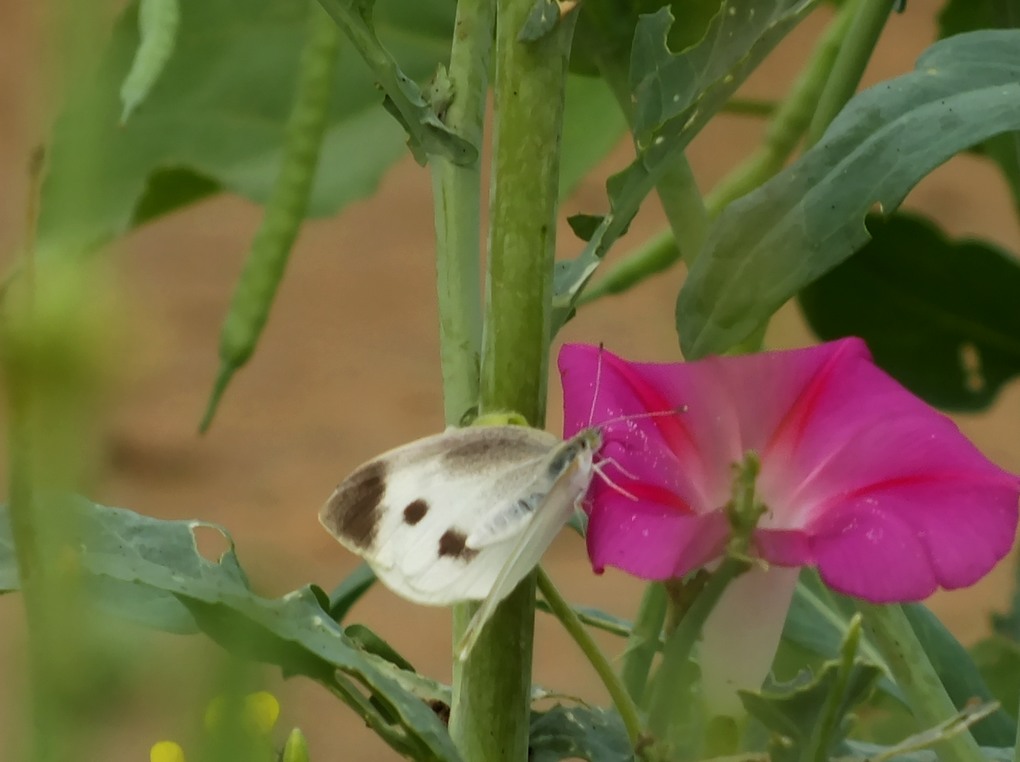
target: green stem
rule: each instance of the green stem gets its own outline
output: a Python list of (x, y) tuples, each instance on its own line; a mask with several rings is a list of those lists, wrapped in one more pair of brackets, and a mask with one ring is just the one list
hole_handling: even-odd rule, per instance
[(643, 727), (639, 711), (631, 693), (616, 674), (598, 646), (569, 604), (562, 596), (544, 570), (540, 567), (537, 574), (537, 585), (552, 611), (584, 654), (599, 676), (607, 690), (623, 722), (632, 746), (637, 747), (643, 735)]
[(700, 591), (666, 642), (662, 661), (651, 686), (648, 704), (649, 710), (649, 726), (656, 739), (666, 739), (670, 729), (680, 729), (674, 714), (689, 701), (689, 691), (684, 690), (688, 677), (688, 665), (705, 621), (729, 584), (748, 569), (748, 561), (728, 557)]
[(862, 0), (834, 63), (827, 83), (817, 102), (815, 112), (806, 134), (806, 147), (816, 144), (832, 121), (855, 92), (896, 0)]
[[(440, 323), (440, 350), (443, 381), (445, 420), (448, 425), (458, 425), (477, 402), (482, 316), (480, 285), (481, 165), (478, 159), (469, 164), (459, 165), (437, 155), (431, 162), (435, 213), (438, 302)], [(495, 0), (459, 0), (448, 75), (453, 97), (444, 119), (448, 127), (477, 147), (482, 143), (495, 8)]]
[(458, 163), (472, 163), (478, 159), (477, 147), (447, 128), (437, 116), (431, 104), (427, 102), (418, 85), (401, 71), (396, 60), (378, 39), (371, 22), (371, 4), (359, 0), (317, 0), (345, 34), (361, 56), (388, 99), (385, 104), (409, 135), (409, 146), (418, 163), (424, 164), (429, 156), (442, 155)]
[[(480, 380), (480, 412), (516, 410), (535, 426), (543, 424), (547, 378), (560, 147), (567, 63), (576, 13), (566, 15), (549, 35), (533, 43), (518, 43), (517, 36), (532, 8), (534, 0), (497, 0), (493, 160), (487, 287)], [(528, 741), (535, 579), (532, 573), (503, 602), (482, 632), (466, 663), (455, 673), (450, 733), (467, 762), (522, 762), (528, 757)], [(460, 606), (454, 621), (462, 627), (468, 608)]]
[[(897, 605), (878, 606), (861, 602), (859, 608), (863, 616), (866, 631), (889, 667), (896, 683), (906, 696), (915, 717), (923, 727), (933, 727), (956, 715), (957, 711), (901, 607)], [(961, 732), (942, 741), (935, 747), (939, 759), (945, 762), (977, 762), (983, 758), (980, 748), (969, 732)]]
[(769, 100), (746, 98), (733, 97), (726, 102), (721, 109), (722, 112), (734, 115), (740, 115), (771, 118), (776, 113), (778, 105), (775, 101)]
[(668, 604), (665, 587), (658, 583), (651, 583), (646, 588), (625, 651), (621, 673), (621, 678), (630, 696), (636, 701), (640, 701), (644, 695), (653, 659), (658, 650)]

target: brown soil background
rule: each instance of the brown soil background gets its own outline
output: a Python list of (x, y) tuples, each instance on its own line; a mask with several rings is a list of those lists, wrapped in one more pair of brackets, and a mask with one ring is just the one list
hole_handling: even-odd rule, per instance
[[(220, 197), (132, 233), (114, 252), (129, 310), (120, 352), (123, 363), (104, 438), (104, 471), (95, 499), (165, 518), (201, 518), (222, 523), (233, 533), (243, 563), (261, 590), (276, 595), (312, 581), (330, 590), (356, 563), (320, 529), (314, 514), (335, 483), (361, 461), (385, 449), (442, 428), (429, 177), (406, 159), (388, 175), (374, 198), (350, 206), (339, 217), (306, 225), (257, 355), (235, 380), (209, 436), (196, 436), (196, 425), (216, 370), (218, 330), (232, 285), (260, 217), (258, 208), (238, 198)], [(145, 760), (150, 743), (165, 737), (184, 739), (214, 684), (217, 651), (201, 639), (136, 634), (125, 653), (132, 675), (110, 690), (110, 705), (97, 714), (98, 747), (82, 759)], [(32, 3), (0, 3), (0, 251), (11, 253), (21, 241), (28, 151), (46, 134), (34, 88), (42, 47), (41, 21)], [(905, 205), (935, 217), (951, 235), (979, 235), (1019, 251), (1020, 234), (1004, 184), (993, 168), (967, 156), (942, 167), (913, 192)], [(587, 308), (561, 338), (601, 342), (632, 357), (665, 360), (679, 356), (672, 324), (673, 301), (683, 275), (678, 268), (630, 293)], [(317, 686), (299, 680), (284, 684), (266, 673), (283, 702), (282, 726), (299, 725), (308, 733), (314, 760), (382, 760), (394, 757), (354, 716)], [(449, 612), (412, 606), (380, 588), (372, 591), (352, 614), (384, 636), (427, 675), (449, 679)], [(621, 574), (591, 575), (580, 540), (565, 532), (547, 555), (547, 569), (572, 600), (630, 617), (641, 587)], [(10, 751), (21, 734), (25, 635), (18, 596), (0, 598), (0, 749)], [(540, 684), (603, 703), (605, 696), (593, 674), (552, 620), (540, 614), (534, 675)], [(912, 1), (906, 16), (894, 16), (866, 77), (869, 84), (908, 71), (935, 34), (933, 3)], [(752, 119), (722, 117), (696, 141), (689, 154), (702, 187), (709, 188), (760, 140), (762, 126)], [(971, 591), (937, 595), (931, 604), (961, 638), (970, 643), (987, 631), (987, 612), (1004, 605), (1010, 589), (1010, 563), (1005, 563)], [(1013, 383), (989, 413), (959, 419), (963, 428), (992, 459), (1020, 472), (1020, 385)], [(782, 95), (822, 25), (816, 17), (796, 33), (744, 88), (749, 97)], [(630, 152), (624, 144), (566, 205), (565, 213), (603, 209), (603, 177), (624, 165)], [(786, 307), (775, 320), (767, 340), (771, 347), (799, 346), (811, 342), (794, 307)], [(616, 256), (663, 227), (661, 213), (649, 203)], [(558, 385), (553, 379), (549, 429), (557, 431)], [(579, 248), (564, 224), (559, 249), (566, 256)]]

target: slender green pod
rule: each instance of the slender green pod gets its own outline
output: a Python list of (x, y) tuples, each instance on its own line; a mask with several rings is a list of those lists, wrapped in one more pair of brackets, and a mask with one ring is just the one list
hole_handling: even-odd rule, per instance
[(120, 123), (125, 124), (130, 115), (145, 99), (163, 71), (174, 50), (180, 17), (179, 0), (140, 0), (138, 10), (139, 44), (129, 70), (121, 86), (120, 96), (123, 107)]
[(220, 369), (206, 410), (200, 425), (200, 432), (208, 429), (223, 393), (233, 375), (251, 356), (264, 327), (296, 237), (305, 216), (327, 120), (336, 67), (340, 32), (336, 25), (316, 3), (310, 3), (310, 26), (309, 35), (303, 51), (294, 104), (286, 126), (286, 136), (280, 170), (262, 221), (235, 289), (220, 337)]

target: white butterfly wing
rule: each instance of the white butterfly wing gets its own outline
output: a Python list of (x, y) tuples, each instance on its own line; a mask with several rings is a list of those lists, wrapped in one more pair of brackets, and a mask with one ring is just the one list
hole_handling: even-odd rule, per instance
[(554, 481), (531, 521), (516, 539), (489, 593), (470, 621), (457, 648), (458, 658), (465, 659), (483, 629), (499, 604), (538, 563), (552, 541), (577, 507), (587, 490), (593, 474), (592, 453), (602, 442), (587, 431), (562, 445), (561, 451), (570, 457), (569, 464)]
[[(545, 473), (542, 466), (560, 440), (541, 430), (512, 426), (455, 429), (399, 447), (363, 465), (340, 485), (320, 513), (321, 523), (347, 548), (364, 557), (385, 584), (402, 596), (421, 603), (441, 605), (489, 596), (517, 549), (522, 530), (536, 519), (512, 508), (515, 503), (532, 495), (535, 478)], [(513, 526), (503, 527), (491, 517), (517, 516)], [(480, 541), (468, 542), (475, 535)]]

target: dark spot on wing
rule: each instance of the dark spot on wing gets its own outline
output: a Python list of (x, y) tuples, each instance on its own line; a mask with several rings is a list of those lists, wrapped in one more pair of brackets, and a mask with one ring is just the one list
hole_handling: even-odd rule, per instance
[(451, 529), (445, 532), (441, 537), (439, 541), (438, 549), (440, 557), (453, 557), (465, 561), (469, 561), (477, 555), (478, 551), (466, 546), (467, 535), (460, 531)]
[(403, 514), (405, 523), (413, 527), (422, 520), (428, 511), (429, 507), (427, 502), (422, 499), (417, 499), (410, 503), (404, 510)]
[(323, 515), (326, 526), (338, 536), (347, 540), (357, 547), (364, 549), (371, 547), (376, 535), (381, 514), (380, 505), (386, 490), (386, 469), (384, 463), (376, 461), (360, 468), (341, 484), (325, 508)]
[(481, 438), (474, 440), (469, 440), (443, 453), (443, 459), (450, 463), (457, 463), (485, 459), (492, 453), (499, 451), (501, 447), (500, 442), (493, 438)]
[(539, 457), (549, 449), (534, 438), (533, 432), (524, 427), (480, 427), (474, 431), (459, 444), (443, 452), (442, 457), (444, 465), (452, 469), (473, 469), (485, 464), (507, 458), (524, 459), (532, 456)]

